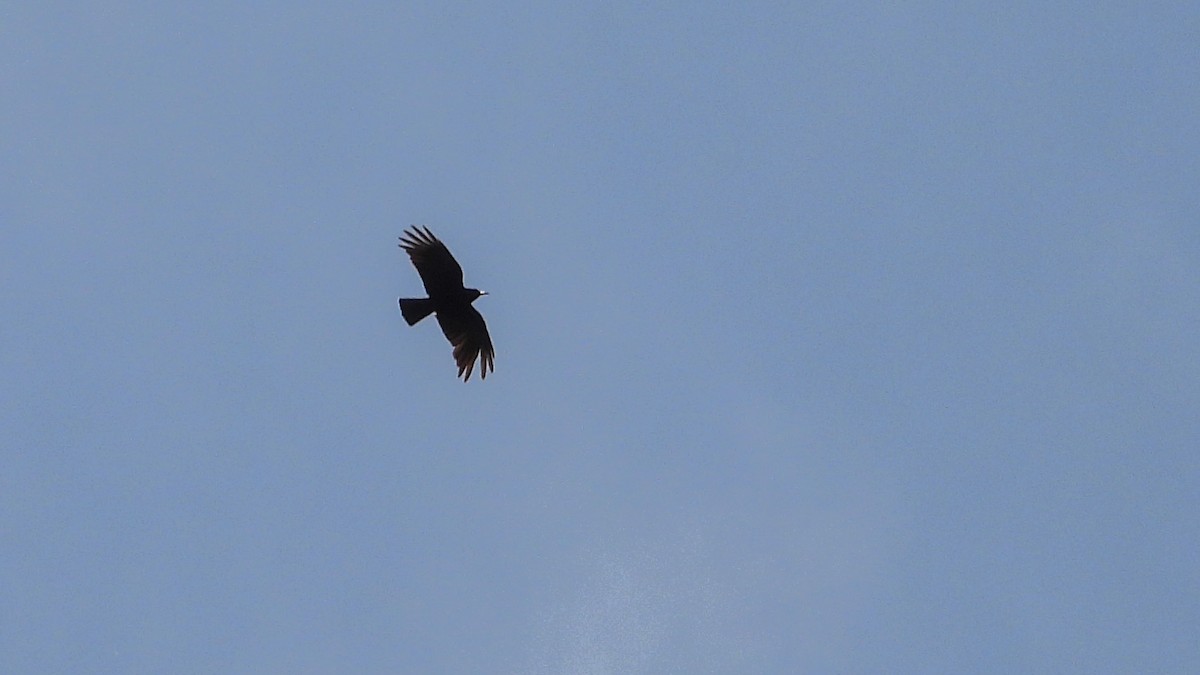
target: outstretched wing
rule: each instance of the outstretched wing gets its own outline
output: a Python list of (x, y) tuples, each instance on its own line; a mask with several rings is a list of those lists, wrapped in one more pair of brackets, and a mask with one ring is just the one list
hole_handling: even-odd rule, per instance
[(463, 288), (463, 271), (446, 246), (427, 229), (415, 226), (406, 231), (400, 239), (400, 245), (408, 254), (419, 274), (429, 296), (433, 298), (455, 294)]
[(450, 311), (442, 310), (437, 313), (437, 319), (446, 337), (454, 347), (453, 355), (458, 367), (458, 376), (463, 377), (465, 381), (469, 380), (477, 359), (481, 361), (480, 374), (481, 378), (485, 378), (490, 369), (494, 371), (494, 349), (483, 318), (478, 311), (468, 304), (461, 308)]

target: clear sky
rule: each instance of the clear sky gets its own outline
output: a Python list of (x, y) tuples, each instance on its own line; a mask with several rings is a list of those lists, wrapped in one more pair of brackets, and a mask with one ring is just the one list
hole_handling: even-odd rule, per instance
[[(7, 3), (0, 16), (0, 673), (1200, 673), (1200, 3), (1190, 2), (837, 3), (155, 3)], [(449, 346), (433, 323), (405, 327), (395, 301), (422, 288), (396, 242), (404, 226), (427, 223), (461, 261), (496, 344), (496, 371), (487, 381), (457, 382)]]

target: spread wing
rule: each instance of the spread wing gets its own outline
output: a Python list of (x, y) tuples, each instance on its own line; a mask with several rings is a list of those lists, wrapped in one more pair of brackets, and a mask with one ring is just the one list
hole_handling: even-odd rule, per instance
[(461, 308), (450, 311), (442, 310), (437, 313), (437, 319), (446, 337), (454, 347), (453, 355), (458, 367), (458, 375), (468, 381), (472, 373), (477, 359), (481, 361), (480, 374), (481, 378), (485, 378), (490, 369), (494, 371), (494, 349), (483, 318), (478, 311), (468, 304)]
[(463, 271), (446, 246), (427, 229), (415, 226), (406, 231), (400, 239), (400, 245), (408, 254), (422, 280), (428, 295), (432, 298), (454, 294), (463, 289)]

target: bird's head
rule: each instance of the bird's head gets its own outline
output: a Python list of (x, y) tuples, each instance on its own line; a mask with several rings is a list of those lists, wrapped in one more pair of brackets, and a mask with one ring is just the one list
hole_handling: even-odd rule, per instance
[(477, 299), (481, 296), (488, 295), (488, 293), (477, 289), (472, 288), (470, 289), (465, 289), (468, 296), (470, 303)]

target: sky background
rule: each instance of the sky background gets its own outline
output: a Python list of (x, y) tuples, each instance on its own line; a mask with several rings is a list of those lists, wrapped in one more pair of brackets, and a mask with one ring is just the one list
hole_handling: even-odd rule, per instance
[[(231, 3), (7, 3), (0, 12), (0, 668), (5, 673), (849, 673), (1200, 673), (1200, 4), (1193, 2), (837, 3)], [(421, 223), (443, 238), (477, 288), (497, 351), (494, 376), (462, 384), (437, 325), (404, 326), (395, 298), (420, 294), (420, 280), (395, 244), (404, 227)]]

